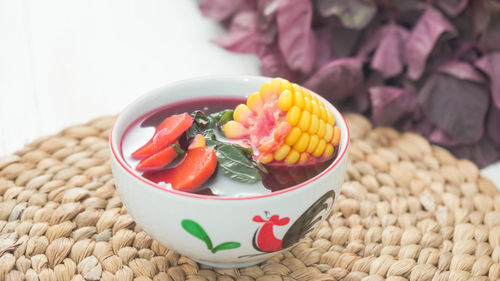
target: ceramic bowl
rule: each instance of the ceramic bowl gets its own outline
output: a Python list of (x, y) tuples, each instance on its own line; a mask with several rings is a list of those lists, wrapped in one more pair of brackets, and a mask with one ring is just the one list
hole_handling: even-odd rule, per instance
[(142, 177), (128, 166), (121, 152), (121, 141), (128, 127), (136, 120), (145, 114), (167, 104), (195, 98), (220, 96), (229, 97), (246, 97), (253, 92), (259, 90), (261, 85), (271, 79), (264, 77), (246, 77), (226, 76), (224, 77), (204, 77), (172, 83), (147, 93), (131, 104), (119, 115), (112, 129), (110, 140), (110, 145), (112, 152), (112, 168), (116, 186), (124, 205), (137, 224), (152, 237), (167, 247), (204, 264), (224, 268), (249, 266), (262, 262), (276, 253), (291, 247), (315, 228), (327, 217), (340, 190), (343, 180), (347, 163), (347, 153), (349, 142), (349, 132), (342, 115), (325, 99), (318, 97), (333, 113), (336, 121), (342, 132), (337, 157), (329, 167), (310, 180), (289, 188), (268, 194), (249, 197), (235, 198), (200, 195), (165, 189)]

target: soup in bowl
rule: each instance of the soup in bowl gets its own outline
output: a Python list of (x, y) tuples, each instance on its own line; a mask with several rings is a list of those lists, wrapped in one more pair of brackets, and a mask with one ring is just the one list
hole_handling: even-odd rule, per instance
[(349, 133), (344, 119), (334, 106), (320, 96), (306, 89), (279, 78), (226, 76), (228, 77), (205, 77), (175, 82), (149, 92), (128, 106), (118, 117), (110, 135), (111, 161), (116, 186), (126, 209), (144, 231), (167, 247), (202, 263), (217, 267), (239, 267), (252, 265), (264, 261), (277, 252), (288, 249), (305, 237), (327, 217), (340, 190), (346, 168)]

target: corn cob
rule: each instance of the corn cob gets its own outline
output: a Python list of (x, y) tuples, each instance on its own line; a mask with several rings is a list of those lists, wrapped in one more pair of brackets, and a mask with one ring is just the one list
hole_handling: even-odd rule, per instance
[(257, 160), (263, 163), (268, 163), (273, 161), (291, 164), (299, 163), (303, 164), (316, 159), (329, 158), (333, 153), (340, 140), (340, 128), (335, 125), (335, 119), (333, 115), (317, 97), (306, 89), (281, 78), (276, 78), (271, 81), (263, 84), (259, 92), (255, 92), (249, 96), (245, 104), (238, 105), (234, 110), (233, 119), (224, 125), (224, 132), (227, 138), (232, 139), (248, 138), (258, 150)]

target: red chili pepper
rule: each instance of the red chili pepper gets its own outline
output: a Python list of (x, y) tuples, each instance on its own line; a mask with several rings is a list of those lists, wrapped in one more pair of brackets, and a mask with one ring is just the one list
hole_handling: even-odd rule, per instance
[(186, 113), (182, 113), (184, 114), (173, 115), (163, 120), (156, 128), (155, 134), (153, 136), (146, 144), (134, 152), (131, 156), (136, 159), (143, 159), (152, 155), (158, 152), (166, 147), (173, 142), (189, 128), (190, 128), (194, 120)]
[(163, 168), (169, 164), (175, 159), (184, 154), (184, 152), (179, 146), (178, 142), (175, 143), (144, 159), (140, 161), (136, 167), (136, 170), (141, 172), (158, 170)]
[(216, 155), (213, 149), (209, 147), (197, 147), (199, 148), (194, 148), (188, 151), (184, 160), (176, 167), (150, 174), (145, 176), (150, 180), (157, 183), (161, 182), (170, 183), (173, 189), (184, 191), (194, 191), (210, 178), (216, 169), (217, 163)]

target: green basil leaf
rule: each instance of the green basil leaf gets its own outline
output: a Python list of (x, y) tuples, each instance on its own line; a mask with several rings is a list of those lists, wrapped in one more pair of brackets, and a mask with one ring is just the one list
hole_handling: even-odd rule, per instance
[(213, 119), (219, 131), (222, 135), (225, 135), (224, 132), (223, 128), (224, 124), (225, 124), (230, 121), (233, 120), (233, 115), (234, 111), (232, 110), (222, 110), (224, 111), (217, 112), (209, 115), (209, 117)]
[(218, 125), (220, 129), (224, 124), (225, 124), (230, 121), (233, 120), (233, 115), (234, 111), (232, 110), (226, 110), (219, 120), (218, 121)]
[(186, 220), (182, 220), (181, 225), (187, 232), (199, 239), (205, 242), (209, 251), (213, 246), (210, 238), (203, 228), (197, 223), (195, 222), (196, 221), (184, 219)]
[(197, 134), (201, 134), (205, 136), (205, 132), (209, 129), (212, 129), (215, 125), (215, 123), (212, 118), (208, 117), (204, 112), (200, 110), (193, 111), (190, 116), (193, 120), (193, 124), (192, 125), (186, 132), (187, 139), (190, 144), (194, 138)]
[(189, 115), (193, 118), (193, 122), (192, 126), (188, 129), (186, 133), (188, 142), (191, 142), (197, 134), (201, 134), (206, 138), (215, 139), (215, 133), (212, 131), (217, 127), (223, 134), (222, 126), (229, 121), (233, 119), (233, 110), (224, 110), (219, 112), (213, 113), (207, 116), (204, 112), (200, 110), (196, 110)]
[(241, 246), (241, 243), (237, 242), (225, 242), (218, 245), (210, 251), (212, 251), (212, 253), (216, 253), (217, 251), (224, 250), (228, 250), (238, 248)]
[(206, 115), (203, 111), (199, 110), (198, 110), (191, 112), (191, 116), (194, 122), (195, 123), (199, 125), (201, 127), (211, 127), (212, 123), (212, 119)]
[(205, 140), (214, 140), (215, 142), (216, 138), (215, 133), (213, 129), (209, 129), (205, 130), (202, 134), (204, 136)]
[(212, 148), (212, 149), (216, 150), (216, 146), (222, 144), (222, 142), (218, 141), (215, 139), (206, 139), (206, 144), (207, 146)]
[(226, 109), (228, 110), (224, 110), (210, 114), (208, 117), (221, 124), (222, 125), (229, 121), (233, 119), (233, 113), (234, 111), (230, 109)]
[(236, 181), (247, 183), (255, 183), (262, 180), (259, 170), (261, 167), (252, 158), (253, 152), (252, 148), (242, 146), (235, 144), (229, 144), (218, 141), (214, 131), (216, 127), (220, 130), (224, 124), (233, 119), (233, 110), (225, 110), (211, 114), (207, 116), (203, 111), (198, 110), (190, 114), (194, 121), (192, 126), (188, 129), (187, 134), (189, 144), (197, 134), (202, 134), (205, 139), (206, 145), (214, 149), (216, 153), (219, 167), (224, 175)]
[(219, 167), (222, 171), (224, 175), (236, 181), (244, 183), (254, 183), (258, 182), (262, 180), (261, 175), (253, 160), (249, 159), (249, 157), (239, 148), (240, 146), (232, 144), (227, 144), (219, 142), (218, 144), (215, 144), (215, 151), (217, 156)]
[[(235, 144), (232, 144), (241, 151), (247, 158), (253, 162), (252, 155), (253, 157), (253, 149), (250, 147), (243, 146)], [(254, 163), (255, 165), (255, 162)]]
[(222, 126), (233, 119), (233, 115), (234, 111), (232, 110), (222, 110), (224, 111), (217, 112), (209, 115), (209, 117), (213, 119), (217, 124), (217, 126), (222, 132)]

